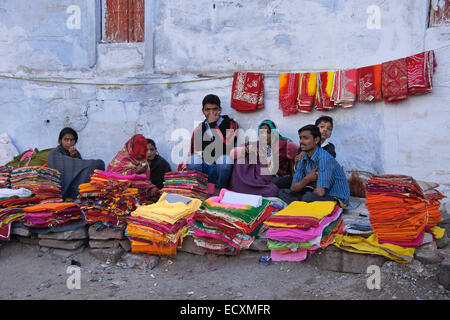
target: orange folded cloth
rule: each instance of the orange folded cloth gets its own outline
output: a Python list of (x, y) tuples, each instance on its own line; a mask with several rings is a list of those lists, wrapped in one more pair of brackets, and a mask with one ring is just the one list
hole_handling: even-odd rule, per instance
[(71, 207), (78, 206), (76, 203), (67, 202), (63, 202), (61, 203), (48, 203), (40, 204), (24, 208), (23, 210), (26, 212), (39, 212), (48, 210), (51, 211), (58, 211), (66, 209)]

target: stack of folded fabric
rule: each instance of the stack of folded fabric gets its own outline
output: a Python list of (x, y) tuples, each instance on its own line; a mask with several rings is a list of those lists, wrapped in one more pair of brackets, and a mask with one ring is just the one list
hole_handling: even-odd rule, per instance
[(28, 189), (41, 199), (41, 203), (62, 202), (60, 176), (60, 174), (57, 170), (45, 167), (37, 166), (29, 166), (15, 169), (11, 172), (11, 188), (17, 189), (20, 188), (24, 188)]
[[(389, 243), (407, 247), (419, 247), (423, 242), (425, 231), (429, 230), (442, 220), (442, 216), (440, 212), (440, 202), (436, 199), (427, 199), (422, 189), (416, 181), (411, 177), (403, 175), (375, 175), (368, 182), (366, 189), (367, 192), (366, 205), (370, 213), (370, 218), (371, 226), (377, 236), (380, 243)], [(429, 197), (441, 197), (437, 194), (433, 194)]]
[(114, 184), (126, 186), (133, 189), (137, 189), (138, 193), (138, 197), (139, 205), (143, 205), (148, 204), (148, 192), (150, 189), (155, 187), (145, 175), (134, 174), (130, 175), (123, 175), (99, 170), (95, 170), (95, 174), (91, 178), (91, 182), (98, 183), (99, 187), (103, 187), (104, 185), (109, 183)]
[(53, 228), (68, 224), (74, 221), (82, 219), (82, 214), (80, 208), (76, 203), (68, 202), (62, 203), (42, 203), (24, 208), (25, 214), (24, 225), (30, 228), (42, 229), (49, 228)]
[(40, 200), (39, 197), (34, 196), (31, 191), (23, 188), (18, 189), (0, 189), (0, 240), (10, 240), (11, 226), (14, 222), (18, 223), (22, 221), (25, 213), (24, 208), (33, 205), (38, 204)]
[(96, 170), (91, 176), (91, 182), (79, 185), (79, 196), (75, 202), (79, 204), (84, 213), (87, 222), (91, 223), (102, 222), (106, 225), (113, 226), (124, 226), (126, 223), (126, 218), (138, 205), (147, 203), (147, 190), (152, 186), (150, 182), (142, 180), (141, 176), (137, 175), (128, 176), (109, 173), (100, 170)]
[(11, 174), (11, 170), (12, 172), (13, 168), (8, 166), (2, 166), (4, 167), (0, 167), (0, 188), (10, 188), (11, 186), (10, 180)]
[(366, 206), (369, 212), (370, 228), (374, 230), (372, 234), (342, 232), (334, 237), (334, 245), (344, 250), (357, 253), (381, 255), (396, 262), (409, 263), (413, 260), (415, 249), (419, 246), (429, 241), (429, 237), (439, 239), (444, 231), (436, 225), (443, 219), (439, 210), (440, 204), (439, 200), (445, 197), (435, 189), (439, 184), (421, 182), (419, 183), (407, 175), (375, 175), (370, 178), (366, 186)]
[(165, 192), (178, 194), (193, 198), (201, 199), (205, 199), (207, 196), (207, 186), (208, 176), (203, 173), (195, 171), (177, 171), (173, 172), (167, 172), (164, 176), (165, 180), (163, 189), (160, 191)]
[(219, 196), (210, 198), (204, 201), (199, 209), (189, 221), (190, 231), (193, 235), (196, 245), (210, 252), (218, 254), (238, 254), (242, 248), (247, 248), (252, 244), (259, 232), (263, 222), (269, 217), (274, 209), (270, 204), (270, 200), (257, 196), (237, 193), (222, 189)]
[(23, 223), (31, 232), (39, 234), (39, 246), (73, 251), (81, 247), (86, 243), (87, 231), (81, 210), (77, 204), (72, 202), (64, 202), (62, 203), (44, 203), (24, 208), (25, 214)]
[(308, 252), (312, 253), (319, 248), (324, 248), (333, 242), (334, 236), (341, 227), (341, 215), (343, 210), (334, 201), (318, 202), (310, 202), (294, 201), (282, 210), (268, 218), (265, 222), (269, 227), (266, 235), (268, 239), (268, 248), (271, 249), (271, 257), (273, 261), (304, 261), (308, 256)]
[(343, 232), (347, 234), (354, 235), (369, 235), (373, 234), (373, 231), (371, 227), (370, 220), (369, 216), (365, 216), (345, 215), (344, 213), (343, 218)]
[(131, 252), (143, 252), (158, 255), (175, 255), (177, 247), (181, 247), (184, 236), (188, 233), (187, 220), (198, 209), (201, 204), (201, 200), (170, 193), (164, 193), (156, 203), (145, 206), (140, 206), (128, 217), (126, 233), (131, 243)]

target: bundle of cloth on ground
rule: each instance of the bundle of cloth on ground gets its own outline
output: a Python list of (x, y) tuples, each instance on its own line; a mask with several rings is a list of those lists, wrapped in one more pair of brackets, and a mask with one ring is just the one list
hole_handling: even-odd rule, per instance
[(24, 208), (30, 206), (40, 203), (39, 197), (36, 197), (30, 190), (23, 188), (18, 189), (14, 189), (2, 188), (0, 191), (0, 240), (6, 241), (10, 240), (11, 227), (13, 223), (19, 223), (24, 221), (24, 217), (25, 213)]
[(266, 235), (268, 239), (268, 247), (271, 251), (271, 257), (273, 261), (304, 261), (308, 256), (308, 252), (313, 253), (318, 249), (325, 248), (332, 243), (334, 236), (341, 227), (341, 220), (342, 208), (332, 201), (320, 201), (312, 202), (294, 201), (285, 208), (267, 219), (264, 223), (270, 227)]
[(154, 187), (144, 175), (139, 175), (135, 174), (129, 175), (122, 175), (99, 170), (95, 170), (91, 177), (91, 182), (79, 185), (79, 194), (75, 202), (80, 206), (84, 213), (87, 222), (91, 223), (98, 222), (102, 222), (107, 225), (116, 226), (124, 226), (126, 223), (126, 216), (136, 209), (139, 204), (143, 205), (147, 204), (147, 191)]
[(187, 197), (177, 194), (168, 193), (164, 192), (156, 203), (138, 207), (127, 219), (126, 235), (130, 239), (132, 252), (141, 252), (158, 255), (175, 255), (177, 247), (181, 247), (183, 239), (187, 233), (187, 219), (201, 206), (201, 200)]
[(201, 172), (195, 171), (189, 170), (191, 171), (177, 171), (167, 172), (164, 176), (164, 186), (161, 192), (173, 193), (183, 195), (189, 197), (201, 199), (205, 199), (207, 196), (207, 190), (208, 176)]
[[(238, 254), (242, 248), (247, 248), (253, 243), (259, 232), (263, 221), (269, 217), (274, 209), (270, 204), (271, 200), (264, 198), (261, 199), (261, 205), (256, 207), (247, 204), (227, 203), (223, 200), (229, 190), (225, 189), (221, 189), (219, 196), (211, 197), (204, 201), (201, 206), (189, 221), (189, 226), (194, 238), (194, 242), (200, 247), (217, 254)], [(254, 195), (247, 195), (252, 197)]]

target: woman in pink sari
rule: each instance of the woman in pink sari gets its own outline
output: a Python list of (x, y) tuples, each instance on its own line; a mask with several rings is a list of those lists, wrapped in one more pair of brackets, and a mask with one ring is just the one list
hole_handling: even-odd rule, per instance
[(136, 134), (131, 139), (126, 142), (123, 148), (112, 160), (107, 167), (106, 172), (109, 172), (126, 175), (137, 174), (145, 174), (149, 179), (150, 175), (150, 171), (149, 167), (147, 163), (147, 141), (145, 137), (140, 134)]
[[(140, 174), (144, 174), (150, 181), (150, 169), (147, 161), (148, 153), (147, 155), (148, 147), (147, 139), (142, 134), (136, 134), (131, 139), (126, 142), (123, 148), (113, 159), (109, 164), (106, 170), (108, 172), (125, 175)], [(149, 190), (149, 199), (156, 199), (159, 195), (159, 190), (156, 186)]]

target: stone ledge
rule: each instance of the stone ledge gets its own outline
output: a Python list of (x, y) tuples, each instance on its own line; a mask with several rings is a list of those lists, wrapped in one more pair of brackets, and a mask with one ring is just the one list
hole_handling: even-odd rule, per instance
[(80, 240), (87, 239), (88, 235), (87, 228), (84, 227), (73, 230), (71, 230), (60, 232), (52, 232), (44, 234), (38, 234), (38, 237), (41, 239), (65, 240)]
[(438, 280), (440, 284), (444, 286), (447, 290), (450, 290), (450, 258), (447, 258), (441, 262), (439, 270)]
[(111, 228), (106, 228), (102, 230), (98, 231), (96, 231), (93, 225), (88, 228), (89, 239), (102, 240), (107, 240), (114, 239), (121, 240), (125, 239), (124, 230), (115, 230)]
[(112, 263), (116, 263), (121, 257), (124, 253), (125, 251), (120, 247), (116, 248), (110, 248), (106, 249), (90, 248), (88, 249), (90, 254), (94, 257), (100, 260), (105, 262), (109, 260)]
[(350, 273), (367, 273), (367, 267), (371, 265), (376, 265), (380, 267), (388, 260), (385, 257), (377, 255), (363, 254), (348, 252), (331, 245), (323, 250), (315, 252), (308, 260), (314, 265), (323, 270)]

